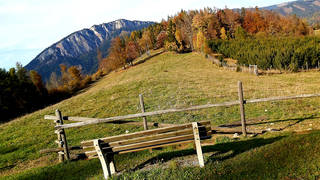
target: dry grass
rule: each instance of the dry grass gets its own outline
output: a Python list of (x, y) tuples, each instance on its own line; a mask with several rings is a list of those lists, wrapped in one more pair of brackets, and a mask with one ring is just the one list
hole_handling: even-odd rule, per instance
[[(227, 71), (214, 65), (202, 56), (196, 53), (178, 54), (167, 52), (131, 68), (110, 73), (94, 84), (84, 92), (47, 108), (0, 125), (0, 171), (2, 175), (20, 172), (25, 170), (20, 168), (20, 164), (25, 164), (28, 168), (41, 167), (42, 163), (27, 163), (36, 162), (42, 158), (50, 158), (50, 156), (40, 155), (38, 151), (45, 148), (56, 147), (54, 143), (56, 136), (53, 132), (53, 122), (42, 119), (45, 114), (53, 114), (55, 109), (60, 109), (64, 115), (91, 117), (107, 117), (140, 112), (138, 95), (143, 94), (145, 99), (146, 111), (150, 111), (163, 109), (237, 100), (237, 81), (242, 81), (244, 86), (244, 95), (246, 99), (302, 94), (319, 93), (320, 84), (319, 71), (284, 74), (278, 74), (270, 76), (256, 76), (246, 73)], [(290, 128), (301, 128), (301, 131), (307, 130), (312, 122), (313, 129), (319, 129), (319, 98), (281, 102), (246, 105), (247, 117), (253, 119), (265, 116), (268, 127), (274, 121), (295, 123), (297, 118), (307, 118), (311, 116), (315, 118), (306, 120), (304, 126), (290, 126)], [(177, 123), (204, 120), (211, 120), (212, 124), (216, 125), (238, 121), (239, 119), (238, 107), (229, 107), (227, 108), (216, 108), (192, 112), (178, 113), (151, 117), (147, 119), (154, 122)], [(70, 145), (78, 145), (82, 140), (121, 134), (128, 130), (132, 132), (140, 130), (143, 128), (126, 125), (98, 124), (98, 125), (67, 130), (67, 135)], [(125, 157), (120, 160), (118, 166), (121, 170), (130, 168), (158, 154), (141, 153), (137, 155)], [(261, 128), (267, 128), (266, 124), (260, 124)], [(97, 162), (92, 163), (95, 168)], [(48, 161), (54, 164), (54, 160)]]

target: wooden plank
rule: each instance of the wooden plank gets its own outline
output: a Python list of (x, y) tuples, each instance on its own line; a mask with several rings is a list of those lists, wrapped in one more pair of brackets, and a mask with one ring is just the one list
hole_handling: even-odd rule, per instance
[[(180, 130), (172, 132), (165, 133), (152, 135), (142, 137), (126, 140), (119, 141), (108, 143), (109, 146), (113, 147), (120, 146), (137, 143), (142, 142), (155, 140), (159, 140), (165, 138), (173, 137), (190, 134), (193, 134), (192, 128), (190, 128), (188, 129)], [(208, 126), (200, 126), (208, 129), (210, 128), (210, 125)], [(208, 131), (207, 129), (206, 131)]]
[[(133, 149), (118, 151), (111, 151), (112, 148), (104, 148), (102, 147), (103, 150), (107, 150), (112, 152), (113, 153), (121, 154), (131, 152), (135, 152), (143, 150), (156, 148), (161, 147), (169, 146), (179, 144), (184, 144), (185, 141), (192, 142), (194, 142), (194, 138), (190, 138), (192, 139), (190, 141), (190, 139), (178, 141), (170, 141), (163, 143), (159, 144), (155, 144), (146, 146), (137, 147)], [(93, 149), (93, 151), (87, 151), (86, 150), (85, 155), (89, 157), (96, 155), (96, 153)], [(211, 136), (207, 136), (208, 139)], [(191, 136), (193, 137), (193, 135)]]
[[(185, 141), (188, 140), (193, 139), (193, 134), (189, 134), (191, 135), (183, 135), (174, 137), (166, 138), (158, 140), (154, 140), (145, 142), (137, 143), (128, 145), (113, 147), (105, 147), (101, 149), (106, 150), (114, 152), (118, 152), (122, 151), (135, 149), (147, 147), (173, 142)], [(95, 154), (95, 151), (88, 151), (84, 153), (88, 155), (92, 154)], [(111, 149), (113, 150), (110, 150)]]
[(46, 120), (57, 120), (59, 119), (55, 116), (49, 115), (45, 115), (44, 118)]
[[(66, 137), (65, 131), (63, 128), (62, 131), (60, 134), (60, 142), (62, 141), (63, 143), (62, 145), (60, 144), (59, 147), (63, 146), (62, 147), (64, 148), (64, 155), (66, 160), (69, 160), (70, 159), (69, 148), (68, 150), (68, 145)], [(55, 121), (57, 122), (57, 124), (63, 125), (63, 120), (62, 115), (60, 110), (59, 112), (58, 108), (55, 113), (56, 113), (56, 115), (59, 120)], [(59, 141), (59, 138), (58, 139)]]
[[(63, 116), (63, 120), (76, 121), (82, 122), (85, 121), (90, 121), (98, 119), (99, 118), (95, 118), (81, 117), (77, 117), (67, 116)], [(55, 116), (49, 115), (45, 115), (44, 118), (46, 120), (57, 120), (59, 119)]]
[[(124, 140), (133, 138), (140, 137), (148, 135), (156, 134), (160, 133), (169, 132), (171, 131), (190, 128), (190, 127), (189, 123), (188, 125), (183, 125), (171, 127), (165, 128), (161, 128), (150, 130), (142, 131), (128, 134), (124, 134), (116, 136), (107, 137), (99, 139), (106, 143), (107, 143)], [(84, 146), (92, 146), (92, 144), (93, 140), (87, 140), (89, 141), (85, 141), (81, 142), (81, 145)]]
[[(145, 109), (143, 95), (141, 94), (139, 94), (140, 104), (141, 109), (142, 113), (145, 113)], [(146, 116), (141, 117), (143, 118), (144, 131), (145, 130), (149, 129), (148, 128)]]
[(204, 167), (204, 160), (201, 146), (200, 139), (200, 135), (199, 131), (198, 124), (197, 122), (193, 122), (192, 124), (193, 128), (193, 135), (195, 143), (197, 155), (198, 157), (199, 165), (200, 167)]
[[(142, 137), (131, 139), (119, 141), (108, 143), (102, 143), (100, 144), (102, 148), (107, 147), (113, 148), (114, 147), (138, 143), (154, 140), (158, 140), (166, 138), (173, 137), (190, 134), (193, 134), (193, 132), (192, 128), (187, 129), (178, 131), (177, 131), (166, 133), (153, 135)], [(199, 126), (206, 129), (201, 130), (201, 133), (205, 135), (206, 136), (210, 136), (211, 134), (211, 132), (210, 125), (206, 126)], [(85, 146), (82, 148), (86, 151), (90, 151), (94, 150), (94, 147), (92, 146)]]
[[(63, 120), (76, 121), (81, 122), (95, 120), (100, 119), (98, 118), (93, 118), (79, 117), (63, 116)], [(139, 125), (143, 126), (145, 124), (142, 122), (130, 121), (126, 121), (121, 120), (117, 121), (114, 121), (109, 123), (120, 124), (134, 125), (141, 126)], [(151, 127), (166, 127), (175, 126), (175, 124), (168, 124), (162, 123), (150, 122), (148, 123), (147, 124), (148, 128)], [(58, 120), (56, 116), (49, 115), (45, 115), (44, 118), (46, 120)]]
[(136, 118), (140, 118), (146, 116), (151, 116), (163, 114), (178, 112), (188, 111), (204, 109), (213, 107), (230, 106), (239, 104), (239, 101), (234, 101), (232, 102), (227, 102), (216, 104), (210, 104), (197, 106), (189, 107), (190, 108), (173, 109), (161, 110), (152, 112), (148, 112), (135, 114), (131, 114), (123, 116), (119, 116), (106, 118), (102, 118), (89, 121), (75, 123), (60, 125), (54, 127), (57, 129), (61, 129), (78, 127), (95, 124), (104, 123), (108, 123), (117, 121), (122, 120)]
[[(160, 134), (150, 135), (151, 136), (146, 136), (130, 139), (129, 139), (118, 141), (107, 143), (102, 142), (101, 145), (103, 147), (107, 146), (111, 147), (115, 147), (125, 145), (131, 144), (148, 141), (165, 138), (173, 137), (182, 135), (191, 134), (193, 133), (192, 128), (188, 128), (190, 129), (186, 129), (172, 132)], [(92, 149), (93, 146), (84, 146), (83, 149), (85, 150)]]
[(157, 148), (176, 145), (182, 144), (186, 144), (191, 143), (195, 140), (191, 139), (193, 140), (188, 140), (177, 142), (172, 142), (165, 144), (160, 144), (148, 147), (143, 147), (141, 148), (128, 150), (124, 151), (118, 152), (118, 154), (123, 154), (132, 152), (136, 152), (144, 150)]
[[(239, 130), (235, 128), (218, 127), (212, 127), (213, 134), (214, 133), (218, 133), (218, 134), (220, 133), (225, 134), (223, 133), (230, 134), (238, 133), (241, 134), (242, 132), (242, 130)], [(260, 131), (247, 131), (247, 134), (261, 134), (262, 132), (262, 130), (258, 130)]]
[[(139, 137), (143, 136), (150, 135), (158, 133), (162, 133), (179, 130), (190, 128), (192, 127), (192, 125), (191, 123), (187, 123), (189, 124), (178, 125), (170, 127), (161, 128), (149, 130), (132, 133), (128, 134), (124, 134), (116, 136), (101, 138), (99, 139), (105, 142), (111, 142), (123, 140), (131, 138)], [(81, 144), (83, 146), (91, 146), (93, 142), (93, 140), (89, 140), (87, 141), (82, 141)], [(198, 123), (203, 126), (210, 124), (210, 121), (202, 121)]]
[(246, 100), (246, 103), (257, 103), (262, 102), (275, 101), (288, 100), (295, 99), (304, 98), (319, 97), (320, 95), (320, 94), (306, 94), (304, 95), (296, 95), (292, 96), (276, 97), (264, 98), (258, 99)]
[[(129, 150), (118, 152), (116, 153), (119, 154), (123, 154), (132, 152), (136, 152), (145, 150), (150, 149), (163, 147), (176, 145), (183, 144), (193, 143), (194, 141), (194, 139), (190, 140), (182, 141), (178, 142), (174, 142), (163, 144), (156, 145), (147, 147), (140, 148)], [(90, 154), (92, 155), (88, 156), (88, 159), (91, 159), (98, 158), (96, 154)]]
[(242, 82), (240, 81), (238, 81), (238, 93), (240, 105), (239, 107), (240, 109), (240, 113), (242, 128), (242, 133), (245, 137), (247, 136), (246, 127), (245, 113), (244, 102), (243, 93), (243, 89)]
[[(165, 127), (169, 127), (176, 126), (175, 124), (159, 123), (152, 122), (148, 122), (147, 125), (149, 130), (150, 126), (151, 128), (154, 127), (161, 128)], [(130, 125), (140, 126), (144, 126), (144, 122), (127, 121), (126, 122), (124, 121), (125, 122), (119, 124), (123, 124)], [(117, 124), (117, 123), (118, 122), (114, 123)]]
[(98, 140), (94, 140), (94, 144), (96, 152), (98, 155), (98, 157), (102, 166), (103, 171), (104, 175), (104, 178), (107, 179), (111, 176), (111, 174), (110, 170), (108, 166), (108, 162), (106, 157), (105, 154), (104, 155), (100, 146), (100, 140), (96, 139)]

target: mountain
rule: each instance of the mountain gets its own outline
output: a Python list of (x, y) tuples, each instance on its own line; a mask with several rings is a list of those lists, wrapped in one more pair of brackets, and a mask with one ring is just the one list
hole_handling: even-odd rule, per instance
[(59, 65), (64, 64), (67, 66), (77, 66), (81, 69), (84, 74), (88, 74), (96, 72), (98, 67), (97, 50), (99, 49), (103, 52), (107, 52), (110, 45), (111, 39), (119, 35), (124, 32), (129, 32), (147, 27), (155, 22), (135, 21), (131, 21), (123, 19), (115, 21), (98, 25), (95, 25), (88, 29), (84, 29), (73, 33), (52, 45), (44, 50), (38, 55), (28, 64), (24, 67), (28, 70), (35, 70), (41, 75), (44, 80), (48, 80), (52, 72), (55, 72), (56, 74), (60, 74), (60, 69)]
[(283, 15), (291, 15), (295, 14), (300, 17), (305, 18), (312, 24), (315, 24), (320, 22), (320, 0), (300, 0), (296, 1), (288, 2), (276, 5), (269, 6), (267, 7), (263, 7), (263, 9), (271, 10), (279, 13)]

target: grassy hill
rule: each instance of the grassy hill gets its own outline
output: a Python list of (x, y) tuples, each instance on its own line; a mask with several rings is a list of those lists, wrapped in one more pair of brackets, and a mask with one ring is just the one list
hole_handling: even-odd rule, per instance
[[(320, 85), (319, 71), (256, 77), (246, 73), (233, 72), (219, 68), (197, 53), (179, 54), (168, 52), (150, 59), (129, 69), (113, 72), (81, 93), (73, 97), (39, 111), (0, 125), (0, 176), (4, 179), (92, 179), (102, 178), (102, 170), (99, 160), (80, 161), (58, 164), (56, 154), (43, 155), (38, 152), (42, 149), (56, 147), (53, 121), (43, 120), (45, 114), (54, 114), (55, 109), (60, 109), (64, 115), (73, 116), (96, 117), (107, 117), (140, 112), (138, 95), (143, 93), (147, 111), (184, 107), (203, 104), (237, 100), (237, 81), (242, 80), (244, 87), (244, 95), (246, 99), (288, 95), (318, 93)], [(268, 133), (247, 139), (233, 140), (228, 137), (221, 136), (213, 139), (217, 144), (204, 147), (206, 167), (202, 169), (190, 165), (196, 158), (195, 151), (191, 148), (183, 150), (179, 147), (170, 147), (150, 153), (146, 151), (116, 156), (117, 169), (125, 173), (115, 178), (138, 179), (190, 179), (235, 178), (250, 179), (259, 177), (264, 179), (285, 178), (317, 178), (320, 173), (319, 137), (320, 131), (319, 115), (320, 98), (308, 99), (246, 105), (246, 114), (251, 124), (248, 129), (261, 129), (277, 127), (285, 128), (283, 132)], [(203, 120), (210, 120), (214, 126), (239, 121), (238, 107), (228, 107), (189, 112), (176, 113), (147, 118), (150, 122), (181, 123)], [(130, 125), (100, 124), (66, 130), (69, 145), (78, 145), (84, 140), (120, 134), (127, 130), (132, 133), (144, 128)], [(138, 122), (142, 119), (133, 119)]]

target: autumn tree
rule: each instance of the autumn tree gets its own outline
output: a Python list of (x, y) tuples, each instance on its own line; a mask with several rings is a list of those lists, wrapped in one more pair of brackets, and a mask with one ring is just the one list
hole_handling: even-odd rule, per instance
[(131, 41), (135, 44), (135, 48), (136, 47), (138, 51), (140, 56), (142, 55), (142, 51), (140, 46), (139, 45), (139, 40), (142, 36), (142, 32), (140, 31), (133, 31), (130, 35), (129, 41)]
[(257, 8), (254, 10), (250, 10), (246, 11), (246, 13), (244, 19), (243, 27), (245, 28), (248, 33), (255, 34), (259, 32), (265, 32), (267, 29), (267, 24), (261, 11)]
[(69, 79), (70, 79), (69, 75), (67, 71), (67, 66), (63, 64), (60, 64), (61, 79), (62, 83), (63, 86), (67, 86), (68, 84)]
[(68, 88), (69, 88), (71, 92), (73, 92), (81, 88), (81, 86), (80, 88), (82, 78), (80, 70), (75, 66), (71, 66), (68, 70), (68, 73), (70, 78), (68, 84)]
[(179, 43), (179, 50), (182, 52), (188, 51), (192, 51), (193, 49), (193, 38), (192, 19), (193, 17), (189, 13), (185, 11), (181, 11), (178, 15), (174, 17), (174, 22), (176, 26), (175, 38), (176, 38)]
[(218, 20), (216, 16), (215, 15), (213, 16), (209, 19), (207, 30), (207, 35), (209, 39), (217, 39), (219, 37), (218, 34), (218, 33), (220, 29), (220, 25)]
[(32, 82), (35, 86), (37, 89), (38, 93), (43, 96), (43, 95), (47, 95), (47, 89), (46, 89), (42, 80), (42, 78), (36, 71), (32, 70), (29, 73), (30, 78)]
[(46, 82), (46, 87), (48, 90), (57, 88), (60, 84), (60, 81), (56, 73), (54, 72), (52, 72), (50, 76), (49, 81)]
[(152, 46), (153, 42), (152, 44), (151, 34), (149, 30), (145, 30), (142, 35), (141, 39), (139, 41), (139, 45), (144, 52), (149, 51)]
[(158, 34), (157, 39), (156, 48), (162, 48), (163, 47), (165, 42), (167, 39), (167, 33), (164, 31), (162, 31)]
[(168, 39), (167, 37), (167, 41), (170, 43), (174, 42), (174, 43), (176, 42), (175, 35), (176, 28), (175, 24), (174, 24), (172, 19), (167, 20), (169, 21), (168, 24), (166, 31)]
[(125, 70), (126, 61), (125, 44), (125, 42), (119, 37), (117, 37), (112, 40), (110, 50), (109, 48), (109, 53), (108, 57), (113, 61), (115, 67), (122, 66)]
[(128, 62), (131, 66), (132, 65), (132, 61), (138, 57), (139, 55), (137, 44), (133, 41), (129, 41), (126, 45), (126, 50), (127, 60), (127, 64)]

